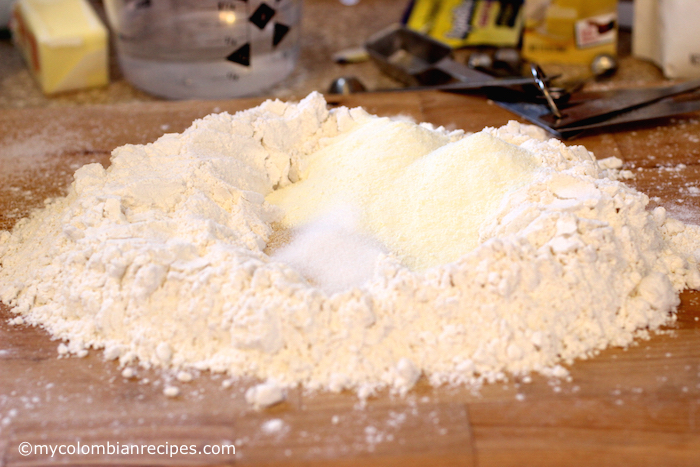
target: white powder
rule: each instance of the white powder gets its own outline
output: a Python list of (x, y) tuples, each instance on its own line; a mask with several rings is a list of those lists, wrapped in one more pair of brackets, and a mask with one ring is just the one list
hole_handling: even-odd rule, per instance
[(268, 381), (251, 387), (246, 391), (245, 396), (246, 401), (257, 408), (262, 408), (274, 405), (283, 401), (286, 397), (283, 389), (273, 381)]
[[(436, 134), (416, 125), (379, 120), (380, 125), (367, 124), (347, 135), (338, 136), (335, 142), (309, 158), (308, 167), (299, 182), (271, 193), (266, 199), (285, 210), (284, 224), (291, 227), (306, 223), (330, 210), (335, 211), (340, 203), (357, 206), (362, 215), (360, 226), (374, 235), (408, 266), (421, 269), (454, 261), (479, 244), (479, 227), (499, 205), (505, 194), (530, 182), (542, 167), (538, 157), (528, 151), (483, 132), (472, 135), (451, 143), (447, 138), (431, 138), (428, 148), (421, 144), (425, 134)], [(402, 145), (376, 144), (376, 135), (367, 130), (383, 129)], [(385, 136), (379, 134), (380, 141), (385, 141)]]
[(271, 419), (263, 423), (261, 427), (262, 432), (266, 434), (277, 434), (284, 431), (285, 425), (284, 421), (280, 419)]
[(174, 386), (166, 386), (163, 390), (163, 394), (168, 397), (177, 397), (180, 393), (180, 389)]
[(191, 373), (184, 371), (179, 371), (176, 375), (176, 379), (181, 382), (188, 382), (192, 381), (193, 377)]
[[(478, 194), (490, 206), (469, 224), (479, 228), (474, 248), (452, 244), (448, 261), (416, 272), (400, 261), (401, 252), (380, 253), (384, 242), (341, 222), (334, 227), (348, 233), (341, 244), (369, 255), (360, 264), (374, 263), (369, 276), (331, 285), (332, 294), (304, 279), (303, 256), (269, 257), (264, 251), (275, 223), (285, 214), (264, 199), (299, 180), (317, 162), (339, 186), (355, 189), (353, 204), (364, 218), (376, 196), (367, 185), (413, 189), (411, 178), (397, 182), (396, 176), (420, 165), (435, 175), (416, 170), (427, 191), (415, 194), (438, 207), (460, 195), (473, 204), (473, 192), (444, 193), (444, 168), (430, 166), (430, 153), (463, 159), (497, 178), (499, 173), (478, 157), (469, 158), (456, 149), (469, 144), (462, 133), (373, 117), (362, 110), (339, 108), (329, 112), (321, 96), (315, 93), (296, 105), (269, 101), (259, 107), (232, 116), (225, 113), (201, 118), (182, 134), (170, 134), (149, 145), (116, 148), (109, 170), (93, 163), (78, 170), (67, 197), (55, 201), (0, 236), (0, 299), (26, 322), (39, 325), (66, 342), (65, 350), (75, 355), (87, 348), (102, 348), (107, 359), (119, 359), (121, 365), (137, 364), (190, 373), (207, 370), (271, 380), (279, 390), (301, 384), (311, 389), (354, 390), (364, 398), (383, 386), (404, 394), (422, 374), (433, 384), (479, 384), (533, 371), (561, 377), (567, 372), (560, 364), (591, 356), (609, 345), (623, 346), (674, 320), (679, 290), (700, 287), (697, 257), (700, 245), (699, 229), (667, 217), (663, 207), (647, 212), (648, 197), (613, 179), (615, 160), (602, 167), (587, 150), (546, 139), (540, 130), (513, 122), (499, 129), (488, 128), (471, 138), (477, 155), (487, 140), (514, 159), (522, 156), (524, 183), (514, 174), (494, 196)], [(331, 149), (339, 144), (359, 159), (374, 157), (363, 149), (367, 140), (389, 170), (363, 174), (364, 162), (353, 165)], [(394, 210), (391, 225), (410, 230), (414, 222), (395, 197), (381, 201)], [(313, 213), (333, 212), (338, 197), (307, 190), (316, 199)], [(436, 230), (454, 229), (448, 211), (443, 211)], [(171, 385), (164, 392), (175, 397), (180, 391)], [(409, 245), (422, 255), (424, 245)], [(321, 250), (343, 249), (327, 243)], [(320, 159), (336, 158), (338, 165)], [(306, 199), (303, 210), (312, 212)]]
[(335, 210), (326, 213), (298, 230), (289, 244), (276, 251), (272, 256), (273, 260), (286, 263), (327, 293), (339, 292), (360, 286), (372, 277), (378, 257), (389, 252), (378, 241), (359, 230), (357, 216), (353, 209), (339, 207)]

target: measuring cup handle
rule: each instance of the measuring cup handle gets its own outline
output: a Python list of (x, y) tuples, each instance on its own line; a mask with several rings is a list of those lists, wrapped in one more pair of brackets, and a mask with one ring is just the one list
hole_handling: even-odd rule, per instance
[(470, 68), (465, 65), (459, 63), (450, 58), (446, 58), (439, 61), (433, 65), (433, 68), (437, 69), (460, 81), (466, 82), (471, 81), (477, 81), (481, 82), (488, 81), (494, 78), (490, 75)]

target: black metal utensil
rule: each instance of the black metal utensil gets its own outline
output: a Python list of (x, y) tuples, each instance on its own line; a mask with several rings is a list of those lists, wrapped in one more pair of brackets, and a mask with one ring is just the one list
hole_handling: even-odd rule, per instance
[[(365, 45), (370, 57), (383, 72), (409, 86), (441, 85), (453, 80), (465, 83), (473, 82), (478, 83), (487, 83), (491, 86), (498, 86), (500, 78), (496, 78), (486, 73), (475, 70), (452, 59), (452, 49), (448, 46), (427, 36), (400, 25), (394, 25), (372, 36)], [(532, 84), (532, 79), (528, 77), (508, 78), (506, 86), (517, 84)]]
[[(585, 130), (610, 127), (614, 125), (671, 116), (700, 110), (700, 80), (693, 80), (669, 86), (637, 89), (625, 89), (594, 93), (573, 93), (567, 103), (559, 104), (546, 100), (546, 102), (534, 102), (522, 94), (522, 99), (512, 99), (505, 101), (495, 100), (498, 105), (511, 111), (535, 124), (564, 139), (575, 137)], [(538, 86), (546, 98), (549, 90), (547, 82), (537, 82), (538, 67), (533, 64), (532, 69)]]

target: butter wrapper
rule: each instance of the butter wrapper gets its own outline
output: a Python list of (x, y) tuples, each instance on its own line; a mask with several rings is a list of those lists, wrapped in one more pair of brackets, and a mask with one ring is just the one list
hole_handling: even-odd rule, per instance
[(519, 44), (523, 20), (522, 11), (522, 0), (414, 0), (409, 11), (406, 26), (411, 29), (429, 36), (454, 48), (478, 46), (515, 47)]
[(18, 0), (14, 5), (11, 26), (14, 42), (22, 51), (26, 62), (32, 74), (45, 94), (52, 94), (60, 92), (106, 85), (109, 81), (108, 70), (108, 31), (95, 12), (86, 0)]
[(523, 33), (522, 54), (525, 59), (538, 63), (555, 63), (588, 65), (600, 54), (616, 55), (618, 22), (617, 17), (617, 0), (525, 0), (525, 21)]

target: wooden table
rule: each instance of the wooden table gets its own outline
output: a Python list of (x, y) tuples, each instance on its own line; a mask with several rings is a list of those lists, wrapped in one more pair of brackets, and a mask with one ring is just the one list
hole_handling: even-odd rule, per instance
[[(6, 324), (12, 313), (0, 305), (0, 465), (42, 465), (57, 461), (79, 464), (196, 465), (200, 464), (283, 465), (512, 466), (587, 465), (636, 466), (700, 465), (700, 292), (684, 292), (675, 326), (628, 349), (608, 349), (596, 357), (570, 366), (572, 380), (554, 381), (535, 375), (529, 385), (517, 380), (486, 386), (475, 394), (464, 388), (432, 388), (423, 380), (403, 399), (381, 394), (361, 409), (354, 394), (309, 394), (300, 389), (291, 391), (285, 403), (259, 412), (246, 405), (243, 394), (252, 381), (242, 380), (225, 389), (222, 376), (206, 374), (189, 384), (180, 384), (183, 393), (177, 398), (164, 397), (162, 377), (157, 371), (138, 370), (138, 378), (124, 379), (115, 362), (105, 362), (95, 350), (84, 358), (57, 358), (57, 344), (41, 329)], [(0, 228), (7, 229), (48, 197), (63, 193), (75, 169), (86, 162), (108, 163), (109, 151), (120, 144), (150, 142), (165, 132), (181, 132), (193, 119), (218, 110), (234, 111), (256, 105), (258, 99), (220, 102), (149, 103), (80, 108), (6, 111), (0, 117)], [(699, 183), (700, 114), (585, 137), (578, 140), (600, 157), (619, 156), (637, 177), (629, 183), (650, 195), (653, 205), (663, 205), (675, 216), (687, 222), (700, 223), (700, 198), (694, 188)], [(386, 115), (401, 113), (436, 124), (471, 130), (504, 124), (514, 116), (479, 97), (434, 93), (406, 93), (398, 94), (368, 94), (330, 100), (336, 103), (365, 106), (370, 112)], [(95, 443), (213, 445), (235, 443), (236, 455), (127, 455), (21, 456), (17, 448), (21, 442), (56, 445), (79, 442), (83, 445)]]

